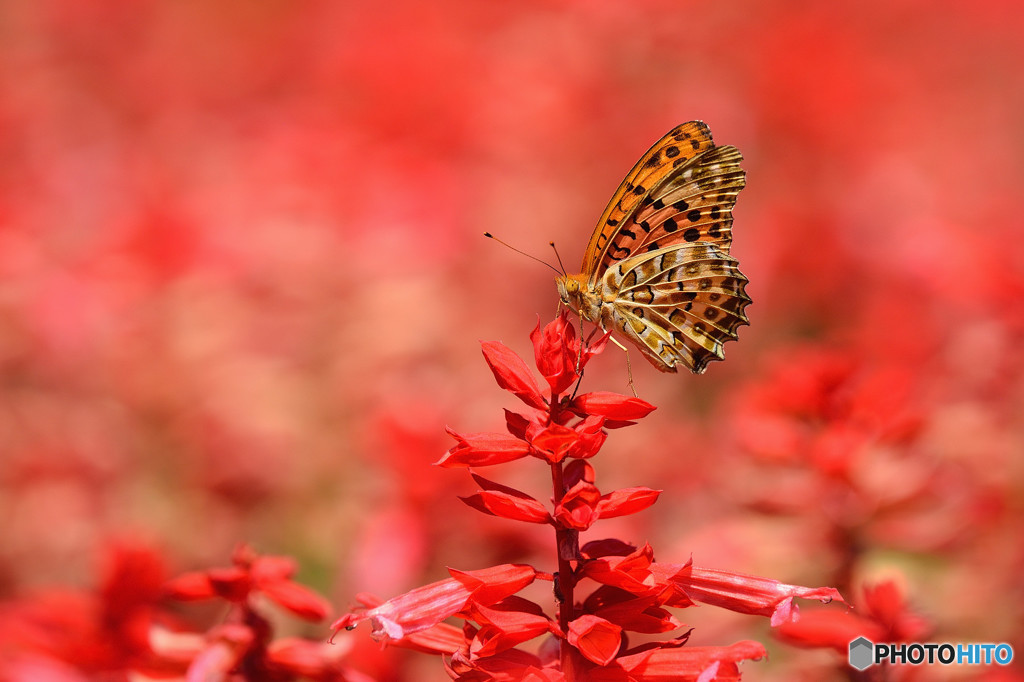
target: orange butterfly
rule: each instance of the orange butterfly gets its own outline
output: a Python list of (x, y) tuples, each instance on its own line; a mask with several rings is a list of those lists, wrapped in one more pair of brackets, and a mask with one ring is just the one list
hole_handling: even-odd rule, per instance
[(732, 210), (738, 194), (745, 184), (745, 171), (740, 167), (741, 153), (733, 146), (714, 146), (709, 126), (697, 120), (679, 125), (656, 143), (633, 167), (610, 200), (587, 247), (581, 273), (556, 277), (561, 302), (603, 329), (616, 329), (634, 344), (655, 367), (664, 372), (676, 372), (679, 363), (696, 373), (703, 373), (709, 361), (724, 359), (723, 343), (737, 337), (736, 328), (749, 322), (743, 310), (751, 301), (744, 291), (748, 280), (738, 269), (738, 261), (729, 255), (732, 238)]

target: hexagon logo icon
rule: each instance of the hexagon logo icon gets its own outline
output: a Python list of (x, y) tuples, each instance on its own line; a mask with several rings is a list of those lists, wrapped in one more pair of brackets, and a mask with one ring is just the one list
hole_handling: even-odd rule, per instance
[(861, 672), (873, 664), (873, 643), (862, 636), (850, 642), (849, 647), (849, 664)]

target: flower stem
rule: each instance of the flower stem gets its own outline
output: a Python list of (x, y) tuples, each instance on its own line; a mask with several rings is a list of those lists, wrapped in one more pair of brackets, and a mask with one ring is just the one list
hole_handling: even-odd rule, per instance
[[(558, 614), (560, 630), (564, 633), (568, 633), (568, 627), (574, 616), (574, 590), (576, 581), (574, 568), (572, 562), (580, 557), (578, 531), (564, 527), (555, 522), (556, 538), (557, 568), (555, 587), (555, 594), (558, 601)], [(563, 462), (550, 463), (552, 481), (553, 501), (555, 505), (559, 504), (567, 492), (564, 480)], [(560, 404), (558, 393), (551, 396), (547, 423), (555, 423)], [(568, 657), (568, 643), (562, 639), (562, 659)]]
[[(574, 616), (574, 590), (576, 579), (572, 562), (579, 557), (578, 532), (572, 529), (562, 527), (556, 524), (556, 545), (558, 569), (556, 574), (555, 591), (558, 602), (558, 617), (560, 630), (564, 633), (568, 633), (568, 627)], [(566, 494), (562, 463), (552, 463), (551, 468), (554, 499), (556, 505)], [(570, 647), (564, 638), (561, 642), (561, 651), (564, 671)]]

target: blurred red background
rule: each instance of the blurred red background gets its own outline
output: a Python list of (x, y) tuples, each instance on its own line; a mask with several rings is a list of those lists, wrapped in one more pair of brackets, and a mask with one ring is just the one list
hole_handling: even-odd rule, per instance
[[(688, 119), (708, 121), (718, 142), (742, 149), (749, 181), (737, 204), (733, 251), (751, 282), (750, 325), (705, 376), (667, 376), (634, 362), (637, 391), (660, 409), (636, 428), (613, 433), (596, 466), (603, 485), (652, 485), (666, 492), (649, 513), (610, 522), (598, 532), (655, 545), (659, 558), (764, 575), (795, 584), (836, 585), (857, 605), (863, 585), (893, 578), (936, 641), (1006, 641), (1024, 652), (1024, 542), (1024, 192), (1024, 6), (1014, 1), (934, 2), (596, 2), (75, 2), (0, 4), (0, 600), (15, 601), (46, 585), (91, 586), (97, 559), (110, 539), (131, 537), (159, 548), (174, 571), (222, 563), (238, 540), (300, 561), (300, 579), (344, 607), (358, 590), (387, 596), (445, 576), (444, 567), (477, 568), (499, 561), (528, 561), (551, 571), (550, 534), (474, 513), (454, 498), (476, 489), (468, 477), (429, 466), (450, 444), (443, 427), (499, 431), (508, 401), (480, 359), (478, 339), (499, 339), (529, 357), (528, 331), (556, 311), (552, 272), (481, 237), (485, 229), (545, 259), (551, 239), (574, 268), (606, 201), (628, 168), (663, 132)], [(796, 649), (771, 639), (767, 625), (702, 609), (682, 614), (700, 644), (754, 637), (769, 644), (771, 660), (746, 666), (747, 679), (830, 679), (838, 654)], [(382, 680), (445, 679), (436, 661), (389, 650), (365, 665)], [(593, 363), (588, 388), (625, 391), (623, 356), (612, 349)], [(515, 483), (543, 497), (547, 475), (524, 464)]]

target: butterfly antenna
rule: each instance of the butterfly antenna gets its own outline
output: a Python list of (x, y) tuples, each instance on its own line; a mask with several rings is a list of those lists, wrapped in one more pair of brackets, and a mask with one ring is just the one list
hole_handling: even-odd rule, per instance
[(563, 276), (567, 274), (567, 272), (565, 268), (559, 253), (553, 241), (552, 240), (549, 244), (554, 251), (558, 262), (561, 268)]
[(563, 267), (563, 272), (559, 272), (555, 267), (548, 263), (511, 245), (495, 237), (488, 232), (484, 232), (484, 236), (493, 240), (512, 250), (538, 262), (553, 270), (558, 274), (565, 275)]

